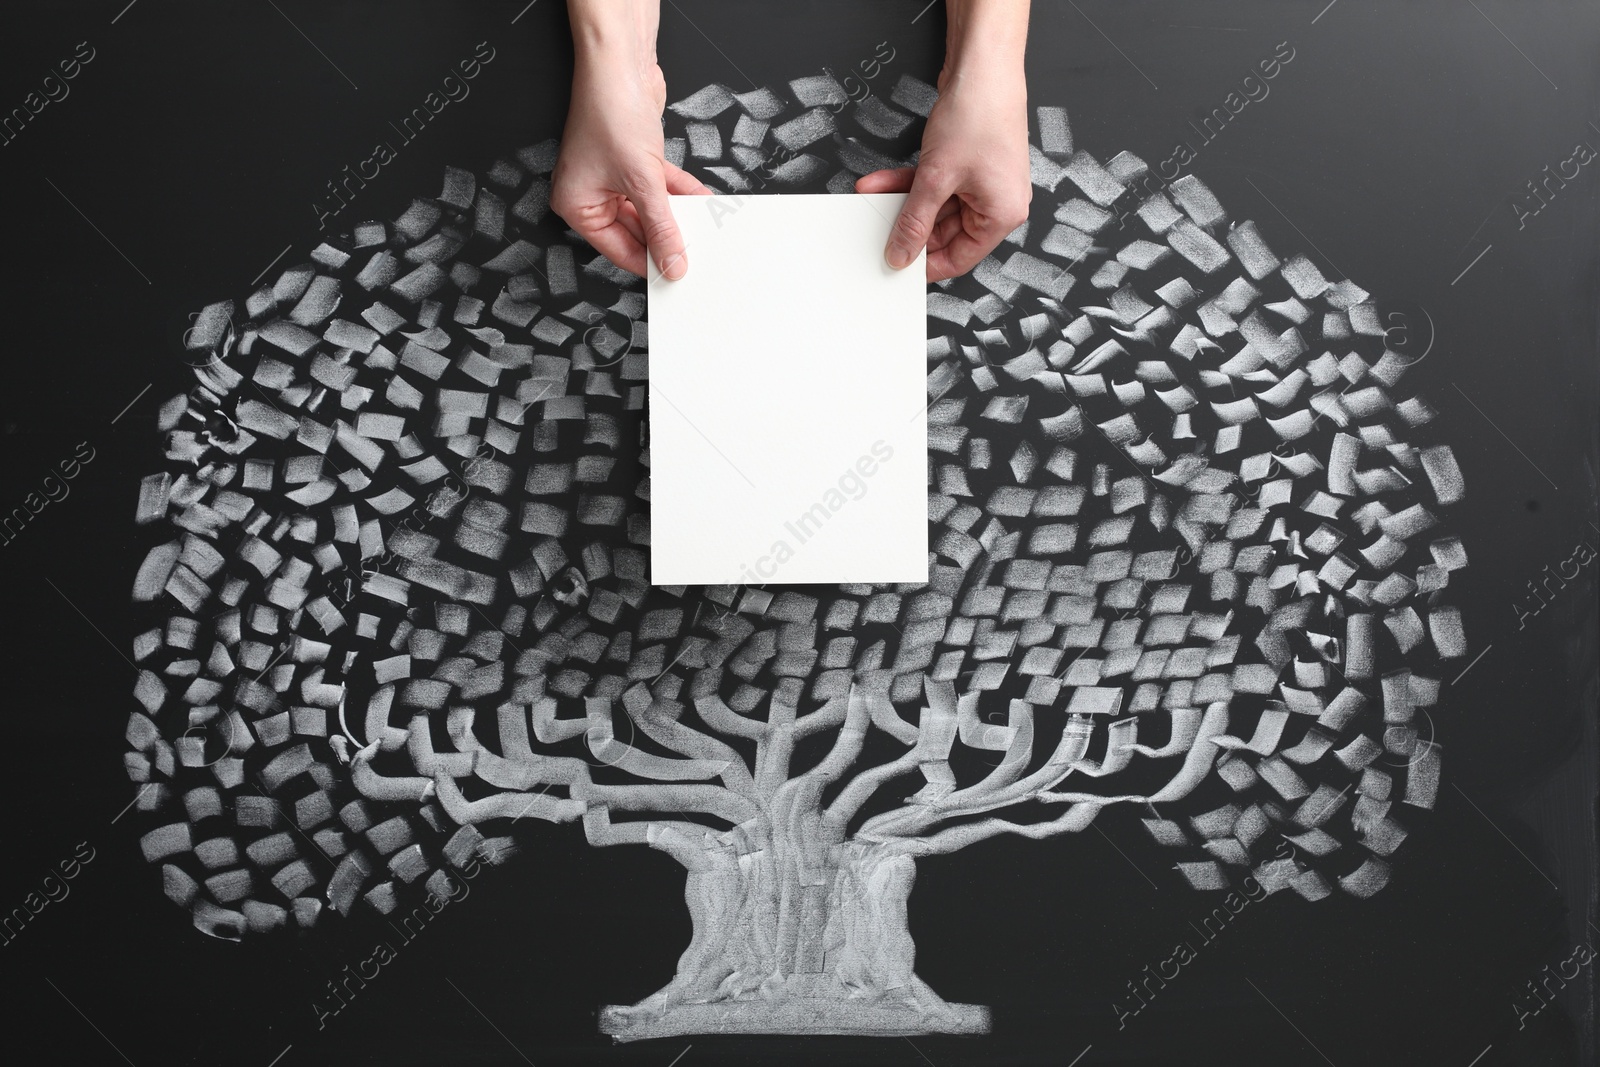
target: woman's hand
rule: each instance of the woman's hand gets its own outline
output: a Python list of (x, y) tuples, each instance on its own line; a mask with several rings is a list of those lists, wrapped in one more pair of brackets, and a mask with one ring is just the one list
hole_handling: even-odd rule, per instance
[(930, 282), (966, 273), (992, 251), (1005, 236), (1028, 218), (1031, 190), (1025, 79), (1022, 58), (1028, 7), (1027, 3), (983, 4), (970, 0), (950, 0), (946, 64), (938, 80), (939, 98), (927, 120), (917, 167), (873, 172), (857, 180), (858, 193), (910, 192), (891, 233), (884, 257), (897, 270), (909, 264), (921, 249), (927, 247), (927, 277)]
[(574, 0), (569, 4), (576, 55), (571, 101), (552, 182), (551, 208), (613, 263), (635, 274), (646, 275), (651, 257), (663, 276), (676, 280), (687, 271), (686, 248), (668, 205), (667, 194), (711, 194), (699, 181), (664, 159), (661, 121), (666, 95), (664, 78), (655, 57), (655, 37), (659, 14), (658, 0)]

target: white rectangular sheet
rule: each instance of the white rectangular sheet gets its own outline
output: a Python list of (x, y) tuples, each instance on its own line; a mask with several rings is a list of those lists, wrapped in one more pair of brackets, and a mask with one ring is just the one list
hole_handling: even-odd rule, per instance
[(925, 265), (922, 257), (899, 272), (887, 267), (882, 252), (904, 194), (671, 196), (671, 207), (685, 238), (690, 270), (677, 282), (656, 276), (649, 284), (651, 531), (651, 580), (654, 584), (893, 583), (927, 581), (925, 335)]

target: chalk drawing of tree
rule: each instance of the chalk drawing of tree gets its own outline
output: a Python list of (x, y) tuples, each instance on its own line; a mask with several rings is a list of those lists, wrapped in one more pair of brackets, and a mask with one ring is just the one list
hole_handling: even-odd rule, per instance
[[(1003, 833), (1041, 839), (1083, 831), (1107, 808), (1131, 809), (1195, 890), (1221, 891), (1246, 876), (1309, 899), (1378, 891), (1415, 810), (1432, 807), (1440, 768), (1430, 717), (1445, 664), (1467, 650), (1459, 613), (1442, 599), (1465, 551), (1435, 525), (1463, 484), (1448, 446), (1412, 444), (1436, 413), (1398, 388), (1411, 357), (1390, 349), (1374, 298), (1298, 255), (1283, 259), (1192, 175), (1166, 181), (1128, 152), (1102, 161), (1075, 145), (1060, 109), (1039, 109), (1033, 217), (970, 276), (929, 290), (929, 582), (918, 586), (660, 587), (648, 583), (647, 327), (642, 282), (596, 256), (547, 211), (554, 141), (529, 147), (477, 174), (450, 168), (441, 194), (329, 239), (250, 294), (200, 311), (184, 342), (195, 380), (161, 408), (167, 466), (141, 483), (136, 517), (157, 534), (133, 586), (151, 621), (133, 642), (140, 672), (126, 760), (166, 892), (207, 933), (231, 938), (368, 910), (404, 916), (424, 891), (446, 896), (464, 866), (493, 862), (570, 822), (595, 846), (644, 844), (681, 862), (694, 933), (672, 981), (637, 1005), (604, 1009), (600, 1027), (621, 1039), (704, 1032), (861, 1033), (987, 1032), (987, 1008), (948, 1003), (916, 977), (906, 911), (917, 862)], [(828, 74), (742, 95), (712, 85), (669, 109), (668, 152), (725, 192), (847, 191), (855, 175), (909, 158), (933, 89), (906, 76), (887, 97), (850, 101)]]

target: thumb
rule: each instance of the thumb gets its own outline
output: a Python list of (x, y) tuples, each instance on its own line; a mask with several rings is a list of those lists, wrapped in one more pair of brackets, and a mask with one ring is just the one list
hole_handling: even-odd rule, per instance
[(645, 243), (659, 270), (669, 280), (677, 280), (687, 272), (687, 261), (685, 243), (669, 207), (664, 172), (657, 172), (631, 191), (630, 199), (638, 213)]
[(929, 176), (927, 171), (920, 168), (915, 173), (907, 199), (891, 230), (885, 253), (886, 262), (897, 271), (907, 266), (928, 243), (940, 209), (949, 196), (949, 191)]

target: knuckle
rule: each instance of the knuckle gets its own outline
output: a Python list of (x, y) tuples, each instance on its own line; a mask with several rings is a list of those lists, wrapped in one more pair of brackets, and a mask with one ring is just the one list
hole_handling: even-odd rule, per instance
[(926, 239), (928, 228), (920, 217), (902, 212), (896, 220), (892, 229), (892, 234), (895, 239), (908, 244), (919, 244)]
[(656, 217), (652, 219), (643, 220), (642, 230), (650, 246), (655, 247), (670, 241), (677, 236), (676, 227), (670, 219)]
[(553, 187), (550, 198), (550, 207), (553, 211), (564, 219), (575, 213), (575, 209), (579, 206), (574, 197), (563, 187)]

